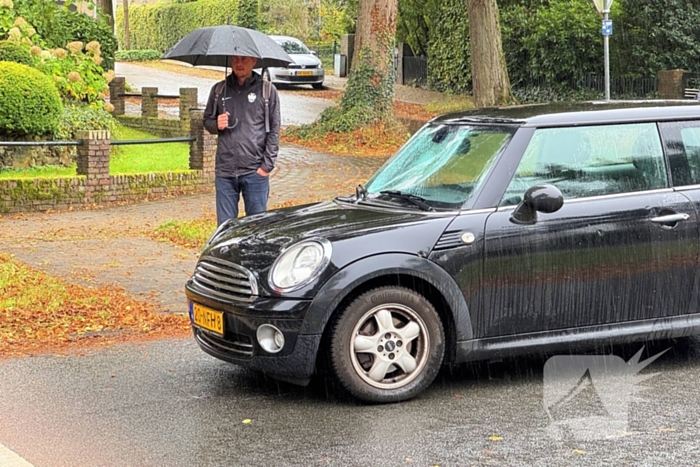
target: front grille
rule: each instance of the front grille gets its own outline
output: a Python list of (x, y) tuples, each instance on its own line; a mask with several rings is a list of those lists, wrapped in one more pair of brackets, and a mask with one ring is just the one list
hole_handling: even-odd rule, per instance
[(196, 267), (193, 279), (193, 283), (196, 287), (209, 294), (228, 300), (251, 301), (258, 293), (258, 289), (256, 279), (251, 272), (241, 266), (222, 259), (210, 256), (207, 256), (200, 259)]
[(279, 76), (276, 78), (280, 80), (280, 81), (295, 82), (301, 82), (318, 81), (323, 77), (319, 76)]
[(251, 357), (253, 354), (253, 349), (252, 340), (246, 336), (238, 334), (232, 334), (227, 340), (204, 331), (199, 330), (198, 336), (201, 340), (208, 345), (222, 351), (229, 353), (229, 352), (239, 354), (245, 357)]
[(315, 69), (319, 67), (318, 65), (308, 65), (304, 66), (300, 65), (289, 65), (288, 68), (291, 69)]

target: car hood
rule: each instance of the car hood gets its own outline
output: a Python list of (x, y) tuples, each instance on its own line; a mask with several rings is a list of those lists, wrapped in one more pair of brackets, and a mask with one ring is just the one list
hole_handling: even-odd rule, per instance
[(292, 54), (290, 55), (295, 65), (312, 66), (316, 66), (321, 63), (319, 59), (314, 55), (312, 54)]
[(333, 244), (332, 262), (338, 268), (363, 257), (386, 252), (402, 252), (427, 256), (439, 237), (453, 218), (454, 214), (439, 214), (416, 211), (384, 209), (330, 201), (321, 203), (276, 210), (231, 221), (213, 238), (203, 251), (202, 256), (213, 256), (241, 265), (257, 275), (265, 272), (284, 249), (304, 239), (325, 238)]

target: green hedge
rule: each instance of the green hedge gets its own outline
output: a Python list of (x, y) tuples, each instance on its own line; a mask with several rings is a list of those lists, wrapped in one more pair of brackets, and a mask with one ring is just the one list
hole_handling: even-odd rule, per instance
[(51, 78), (43, 74), (39, 71), (26, 65), (10, 62), (0, 62), (0, 132), (12, 135), (41, 135), (54, 133), (58, 128), (61, 118), (63, 108), (60, 96)]
[(5, 61), (26, 64), (24, 65), (33, 66), (33, 61), (30, 53), (26, 48), (15, 42), (7, 41), (0, 41), (0, 61)]
[(65, 9), (59, 9), (55, 16), (60, 26), (53, 34), (52, 40), (54, 47), (64, 47), (68, 42), (75, 41), (81, 41), (86, 44), (92, 41), (99, 42), (101, 49), (101, 54), (104, 60), (100, 66), (105, 70), (109, 70), (114, 68), (115, 53), (118, 45), (117, 40), (113, 33), (111, 28), (103, 21), (98, 21), (85, 14), (76, 13)]
[(116, 60), (119, 61), (133, 62), (146, 61), (154, 61), (160, 59), (162, 55), (159, 51), (153, 50), (121, 50), (116, 53)]
[[(230, 24), (237, 24), (238, 6), (238, 0), (200, 0), (195, 2), (179, 4), (134, 5), (129, 7), (130, 38), (130, 49), (151, 49), (164, 53), (190, 32), (200, 27), (211, 26), (226, 24), (230, 19)], [(116, 27), (120, 48), (124, 46), (123, 7), (118, 7), (116, 14)]]

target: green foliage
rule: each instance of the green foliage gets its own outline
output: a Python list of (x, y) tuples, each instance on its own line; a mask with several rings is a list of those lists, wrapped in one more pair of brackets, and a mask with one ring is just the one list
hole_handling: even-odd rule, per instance
[(83, 130), (108, 130), (113, 131), (117, 122), (112, 115), (105, 111), (101, 106), (84, 104), (72, 104), (64, 107), (58, 128), (54, 134), (56, 140), (74, 140), (78, 131)]
[[(200, 0), (195, 2), (175, 4), (163, 3), (148, 5), (130, 5), (129, 10), (130, 36), (130, 46), (134, 49), (151, 49), (164, 53), (177, 43), (181, 39), (194, 30), (201, 27), (227, 24), (230, 18), (230, 24), (237, 24), (238, 18), (238, 0)], [(119, 7), (116, 13), (116, 27), (119, 43), (123, 48), (124, 34), (123, 8)]]
[(266, 0), (264, 7), (261, 11), (261, 17), (264, 28), (267, 33), (273, 35), (287, 35), (296, 37), (305, 42), (307, 42), (313, 34), (314, 30), (313, 23), (313, 13), (305, 0)]
[(84, 14), (78, 14), (65, 9), (60, 9), (56, 16), (59, 26), (56, 32), (51, 36), (46, 38), (50, 46), (55, 47), (64, 47), (68, 42), (75, 41), (81, 41), (85, 43), (96, 41), (100, 44), (103, 61), (101, 65), (104, 70), (109, 70), (114, 68), (114, 59), (117, 48), (117, 40), (112, 31), (105, 21), (101, 20), (96, 20)]
[(40, 72), (28, 66), (10, 62), (0, 62), (0, 131), (10, 134), (29, 135), (36, 135), (51, 134), (57, 130), (60, 120), (63, 106), (58, 92), (51, 79)]
[[(60, 29), (56, 16), (59, 9), (54, 0), (11, 0), (12, 8), (0, 7), (0, 39), (8, 36), (9, 32), (14, 26), (17, 17), (21, 17), (33, 27), (40, 38), (50, 37), (52, 32)], [(36, 41), (41, 45), (42, 39)], [(4, 0), (0, 0), (1, 5)]]
[(357, 2), (347, 2), (336, 0), (322, 0), (319, 14), (322, 26), (321, 35), (321, 40), (332, 40), (339, 41), (343, 35), (354, 31), (355, 25), (355, 19), (357, 16)]
[[(102, 99), (108, 87), (107, 75), (100, 66), (102, 60), (99, 43), (93, 42), (86, 44), (77, 41), (66, 44), (68, 50), (56, 49), (50, 52), (46, 51), (41, 52), (36, 67), (46, 74), (53, 77), (57, 88), (64, 99), (79, 102), (96, 103)], [(110, 70), (109, 74), (114, 74)]]
[(617, 21), (613, 18), (615, 26), (614, 34), (611, 39), (611, 70), (622, 75), (655, 76), (657, 71), (679, 68), (697, 72), (700, 68), (698, 53), (700, 49), (700, 2), (696, 0), (622, 0), (616, 5), (619, 10)]
[(158, 60), (162, 57), (162, 53), (155, 50), (122, 50), (117, 52), (115, 58), (118, 61), (132, 62), (147, 61), (153, 61)]
[(33, 61), (31, 55), (27, 48), (20, 45), (19, 43), (11, 41), (0, 41), (0, 61), (5, 61), (26, 64), (24, 65), (33, 66)]
[(465, 0), (445, 0), (439, 3), (439, 7), (435, 9), (430, 34), (430, 38), (427, 48), (429, 57), (428, 64), (428, 86), (432, 89), (439, 91), (449, 91), (455, 93), (465, 93), (471, 89), (471, 54), (469, 40), (469, 23), (467, 19), (466, 4)]
[(259, 21), (258, 8), (258, 0), (239, 0), (237, 20), (237, 25), (243, 27), (257, 30)]

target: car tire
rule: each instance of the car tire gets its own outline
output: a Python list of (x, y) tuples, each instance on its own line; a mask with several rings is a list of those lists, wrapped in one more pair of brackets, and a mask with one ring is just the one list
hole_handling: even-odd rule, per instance
[(373, 403), (387, 403), (403, 401), (415, 397), (431, 384), (440, 369), (445, 351), (445, 342), (443, 325), (434, 307), (425, 297), (409, 289), (401, 287), (383, 287), (368, 291), (355, 299), (334, 321), (330, 336), (330, 349), (331, 371), (347, 391), (360, 400)]
[(319, 83), (313, 83), (312, 85), (313, 89), (319, 90), (323, 89), (323, 82)]
[(270, 81), (270, 74), (268, 69), (267, 68), (263, 69), (263, 70), (261, 75), (263, 80), (266, 81)]

